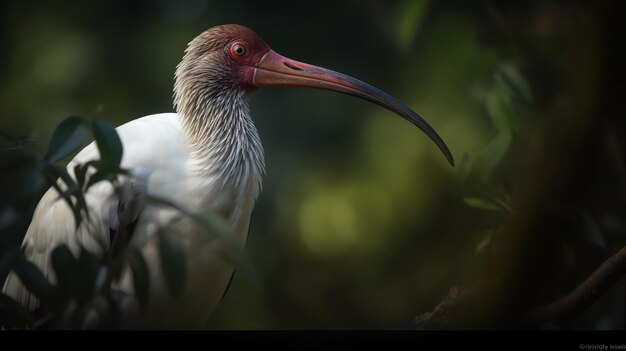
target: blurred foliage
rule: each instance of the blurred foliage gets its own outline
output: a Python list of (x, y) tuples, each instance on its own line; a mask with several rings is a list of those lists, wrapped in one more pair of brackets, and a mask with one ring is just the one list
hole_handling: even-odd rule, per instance
[[(137, 256), (136, 250), (125, 250), (123, 255), (98, 257), (82, 247), (76, 258), (65, 243), (53, 249), (50, 259), (56, 282), (51, 281), (32, 263), (14, 253), (20, 246), (0, 246), (2, 256), (12, 258), (4, 260), (0, 274), (2, 282), (12, 270), (40, 303), (40, 308), (32, 314), (2, 293), (0, 312), (3, 316), (1, 326), (9, 328), (80, 328), (86, 326), (88, 314), (96, 312), (109, 327), (117, 304), (110, 285), (119, 280), (124, 263), (127, 259), (131, 262), (138, 291), (143, 292), (143, 283), (147, 278), (146, 271), (145, 262), (141, 255)], [(21, 199), (37, 200), (39, 196), (28, 196), (33, 193), (40, 193), (53, 186), (59, 196), (58, 201), (65, 201), (72, 211), (76, 228), (88, 223), (89, 213), (84, 194), (92, 186), (103, 180), (116, 184), (120, 175), (127, 173), (119, 167), (123, 151), (119, 138), (110, 122), (95, 120), (89, 129), (87, 123), (78, 117), (70, 117), (59, 124), (52, 136), (46, 154), (32, 169), (26, 186), (22, 188)], [(77, 164), (73, 169), (75, 177), (57, 163), (73, 154), (83, 145), (91, 130), (102, 158), (83, 164)], [(3, 221), (0, 231), (4, 237), (13, 236), (15, 244), (23, 239), (28, 221), (24, 221), (19, 215), (13, 215)]]
[[(19, 246), (0, 246), (2, 257), (6, 257), (0, 271), (0, 280), (3, 281), (9, 272), (13, 271), (40, 303), (38, 308), (33, 311), (28, 311), (4, 293), (0, 293), (0, 327), (9, 328), (46, 329), (115, 328), (120, 307), (125, 304), (126, 294), (115, 287), (121, 280), (126, 264), (130, 267), (139, 310), (144, 311), (148, 302), (150, 277), (147, 264), (140, 249), (129, 243), (134, 225), (125, 222), (124, 205), (120, 207), (118, 228), (111, 234), (111, 244), (100, 243), (104, 247), (110, 247), (101, 258), (81, 245), (77, 257), (65, 243), (53, 248), (50, 258), (55, 280), (47, 276), (35, 265), (18, 254)], [(122, 143), (112, 124), (102, 120), (94, 120), (89, 129), (87, 123), (79, 117), (69, 117), (59, 124), (52, 136), (45, 156), (32, 170), (28, 180), (43, 176), (43, 181), (30, 183), (39, 186), (38, 192), (53, 187), (60, 197), (72, 211), (76, 229), (85, 225), (87, 231), (92, 230), (89, 226), (90, 213), (85, 198), (89, 188), (102, 181), (110, 182), (116, 194), (122, 193), (121, 184), (131, 172), (120, 168), (123, 152)], [(160, 228), (158, 233), (161, 262), (164, 278), (171, 293), (176, 297), (181, 293), (186, 277), (185, 251), (180, 236), (169, 228)], [(195, 214), (166, 199), (148, 195), (146, 204), (173, 208), (183, 215), (191, 218), (209, 233), (218, 237), (225, 245), (227, 258), (241, 270), (248, 270), (234, 256), (238, 254), (233, 243), (229, 241), (230, 232), (225, 222), (211, 213)], [(100, 158), (66, 168), (54, 164), (73, 154), (83, 145), (91, 129)], [(24, 220), (17, 215), (5, 219), (0, 228), (3, 237), (15, 236), (14, 244), (21, 241), (25, 233)], [(22, 226), (21, 231), (8, 231), (8, 229)]]
[[(495, 280), (496, 269), (507, 269), (503, 256), (541, 267), (542, 273), (519, 289), (540, 304), (569, 291), (625, 240), (626, 172), (624, 166), (624, 110), (619, 97), (623, 65), (618, 48), (623, 37), (612, 25), (620, 7), (613, 2), (557, 2), (347, 1), (331, 3), (277, 1), (271, 3), (161, 0), (126, 3), (29, 3), (7, 2), (0, 4), (1, 50), (0, 123), (0, 223), (3, 227), (0, 248), (19, 247), (19, 234), (25, 231), (36, 202), (60, 167), (45, 180), (28, 178), (46, 151), (45, 141), (51, 139), (47, 160), (54, 165), (81, 144), (87, 134), (82, 124), (68, 125), (62, 136), (51, 134), (65, 116), (76, 114), (112, 121), (115, 125), (151, 113), (171, 111), (172, 76), (187, 42), (206, 28), (223, 23), (240, 23), (255, 29), (278, 53), (356, 76), (400, 98), (428, 120), (450, 146), (459, 166), (450, 169), (435, 147), (408, 123), (372, 105), (340, 95), (301, 89), (272, 89), (255, 92), (251, 100), (253, 115), (266, 150), (267, 166), (263, 192), (254, 210), (246, 255), (255, 268), (258, 285), (238, 274), (208, 326), (217, 329), (388, 328), (404, 327), (415, 315), (433, 307), (449, 287), (484, 280)], [(572, 325), (576, 328), (624, 328), (624, 285), (622, 281)], [(525, 234), (533, 244), (521, 245), (510, 223), (526, 223), (530, 206), (540, 213), (539, 229)], [(0, 273), (6, 274), (7, 262), (15, 260), (16, 252), (1, 251)], [(128, 257), (135, 271), (142, 271), (140, 258)], [(55, 147), (59, 138), (68, 140), (63, 148)], [(42, 284), (32, 287), (44, 291), (49, 288)]]

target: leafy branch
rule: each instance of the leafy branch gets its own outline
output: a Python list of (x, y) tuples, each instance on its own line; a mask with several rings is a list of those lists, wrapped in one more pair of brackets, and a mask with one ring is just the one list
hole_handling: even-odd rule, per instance
[[(115, 328), (122, 299), (128, 296), (113, 287), (119, 283), (127, 266), (132, 274), (132, 282), (136, 301), (140, 312), (145, 312), (149, 302), (150, 277), (148, 265), (140, 249), (132, 244), (131, 240), (137, 221), (128, 209), (149, 205), (169, 208), (190, 219), (205, 231), (224, 243), (224, 258), (252, 276), (249, 271), (240, 261), (241, 249), (232, 242), (229, 227), (222, 219), (211, 213), (194, 213), (169, 200), (143, 194), (130, 199), (131, 203), (118, 207), (118, 228), (111, 233), (112, 239), (110, 245), (101, 242), (102, 248), (109, 248), (100, 257), (81, 246), (76, 256), (65, 243), (53, 248), (50, 261), (56, 280), (53, 284), (35, 264), (28, 261), (19, 254), (19, 248), (8, 248), (0, 265), (0, 282), (10, 270), (16, 274), (27, 289), (39, 303), (39, 309), (30, 312), (6, 294), (0, 292), (0, 326), (7, 328), (50, 329)], [(47, 152), (25, 181), (31, 187), (20, 195), (25, 196), (52, 187), (72, 211), (76, 229), (91, 231), (89, 204), (85, 197), (90, 188), (102, 182), (109, 182), (117, 196), (121, 195), (125, 179), (131, 176), (130, 171), (121, 168), (123, 149), (122, 144), (112, 124), (105, 121), (95, 121), (90, 124), (78, 117), (70, 117), (62, 122), (52, 135)], [(173, 297), (179, 296), (184, 286), (186, 275), (185, 249), (181, 238), (169, 228), (160, 228), (158, 232), (160, 258), (165, 281)], [(99, 159), (64, 167), (58, 164), (83, 147), (91, 133), (94, 138), (100, 155)], [(18, 242), (22, 240), (24, 233), (13, 233), (9, 235), (20, 235)], [(14, 222), (22, 219), (14, 216)]]

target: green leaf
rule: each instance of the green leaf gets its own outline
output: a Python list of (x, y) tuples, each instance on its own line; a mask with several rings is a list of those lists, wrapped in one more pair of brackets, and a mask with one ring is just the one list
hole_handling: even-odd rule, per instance
[(57, 281), (57, 285), (63, 298), (70, 298), (76, 296), (75, 286), (74, 281), (75, 281), (74, 277), (76, 276), (75, 269), (78, 264), (78, 262), (66, 244), (61, 244), (56, 247), (51, 254), (51, 263), (54, 270)]
[(87, 189), (99, 182), (107, 180), (108, 181), (113, 182), (117, 179), (117, 175), (124, 174), (128, 175), (128, 172), (119, 168), (113, 168), (105, 166), (99, 165), (97, 171), (89, 176), (89, 179), (86, 186)]
[(74, 116), (68, 118), (61, 122), (54, 132), (49, 143), (47, 152), (45, 159), (50, 163), (54, 163), (77, 151), (88, 135), (88, 130), (83, 120), (80, 117)]
[(83, 193), (85, 189), (86, 191), (85, 182), (86, 176), (88, 169), (89, 171), (89, 166), (88, 166), (84, 164), (77, 164), (74, 168), (74, 172), (76, 180), (77, 185)]
[(19, 277), (21, 281), (32, 294), (37, 297), (42, 304), (48, 306), (53, 306), (53, 302), (55, 298), (55, 289), (40, 270), (31, 262), (22, 259), (18, 261), (14, 267), (14, 271)]
[(32, 323), (30, 315), (27, 309), (8, 296), (3, 293), (0, 293), (0, 326), (8, 329), (17, 328), (25, 328)]
[(475, 254), (478, 255), (485, 252), (488, 249), (491, 244), (493, 240), (494, 234), (493, 230), (485, 230), (487, 231), (482, 231), (478, 234), (481, 238), (477, 245), (475, 249)]
[(140, 250), (135, 247), (130, 247), (127, 252), (127, 258), (133, 273), (133, 280), (135, 295), (141, 311), (145, 312), (148, 303), (150, 278), (147, 264)]
[(151, 203), (175, 209), (185, 216), (190, 218), (204, 229), (204, 233), (219, 240), (223, 247), (217, 253), (224, 259), (232, 264), (255, 285), (258, 281), (253, 271), (241, 259), (243, 256), (243, 247), (233, 241), (229, 225), (220, 217), (212, 212), (208, 212), (200, 214), (196, 214), (170, 200), (160, 197), (148, 195), (145, 199)]
[(203, 227), (207, 233), (216, 237), (222, 241), (225, 245), (232, 245), (234, 244), (231, 239), (232, 235), (230, 235), (230, 228), (226, 222), (221, 218), (213, 213), (209, 212), (200, 215), (191, 212), (185, 208), (167, 199), (153, 196), (148, 196), (147, 201), (160, 205), (172, 208), (178, 211), (184, 215), (192, 219)]
[(508, 132), (515, 135), (518, 132), (517, 127), (517, 123), (515, 113), (511, 101), (504, 91), (500, 89), (493, 89), (486, 95), (486, 106), (489, 117), (490, 117), (495, 128), (502, 132)]
[[(54, 165), (48, 165), (43, 168), (43, 175), (51, 186), (56, 190), (60, 197), (64, 199), (74, 214), (75, 223), (77, 229), (83, 221), (83, 215), (88, 216), (88, 208), (84, 196), (80, 187), (69, 174), (65, 167)], [(64, 182), (67, 189), (65, 191), (56, 183), (59, 178)]]
[(497, 81), (511, 91), (515, 97), (519, 99), (520, 101), (529, 105), (533, 103), (533, 99), (530, 87), (527, 81), (515, 66), (509, 64), (505, 64), (500, 67), (496, 77)]
[(512, 140), (511, 134), (504, 132), (502, 132), (490, 142), (481, 153), (476, 163), (476, 168), (479, 173), (481, 180), (486, 183), (494, 170), (497, 167), (508, 151)]
[(114, 126), (110, 122), (102, 120), (97, 120), (93, 122), (92, 127), (93, 132), (100, 154), (100, 158), (105, 168), (118, 169), (122, 159), (123, 150), (123, 146)]
[[(19, 243), (14, 239), (12, 243), (7, 243), (0, 259), (0, 283), (8, 275), (17, 261), (20, 257)], [(10, 228), (11, 224), (4, 221), (16, 221), (18, 213), (11, 209), (7, 209), (2, 213), (0, 213), (0, 233), (7, 233)]]
[(75, 294), (78, 302), (86, 302), (92, 297), (95, 290), (96, 280), (99, 270), (100, 263), (98, 257), (88, 251), (84, 248), (81, 248), (78, 260), (75, 279), (76, 283)]
[(159, 248), (163, 273), (166, 281), (173, 296), (178, 297), (183, 289), (186, 277), (186, 268), (185, 255), (183, 243), (179, 236), (164, 229), (160, 229), (158, 232), (159, 242)]
[(105, 170), (106, 171), (97, 171), (89, 176), (89, 179), (86, 185), (87, 190), (88, 189), (92, 186), (99, 182), (109, 179), (110, 174)]
[(239, 260), (243, 252), (243, 248), (232, 240), (231, 230), (228, 224), (220, 217), (212, 212), (208, 212), (200, 214), (193, 213), (181, 206), (167, 199), (153, 196), (148, 196), (147, 201), (160, 205), (175, 209), (184, 215), (190, 218), (204, 229), (204, 233), (218, 239), (222, 244), (224, 249), (219, 252), (226, 259), (243, 270), (248, 270), (243, 266)]
[(125, 262), (123, 259), (115, 259), (110, 263), (109, 267), (110, 271), (110, 275), (113, 281), (118, 282), (121, 280), (126, 267)]
[(23, 179), (20, 186), (19, 192), (18, 201), (27, 201), (32, 198), (36, 197), (40, 198), (45, 191), (51, 186), (47, 181), (42, 172), (45, 167), (45, 162), (40, 162), (34, 167), (33, 167)]
[(497, 211), (504, 211), (504, 209), (493, 201), (489, 199), (481, 198), (464, 198), (463, 200), (465, 204), (473, 208), (484, 210)]

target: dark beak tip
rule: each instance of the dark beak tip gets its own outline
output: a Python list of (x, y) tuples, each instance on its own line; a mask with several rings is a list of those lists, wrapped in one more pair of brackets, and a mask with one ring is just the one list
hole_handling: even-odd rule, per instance
[(453, 156), (451, 152), (444, 143), (443, 145), (444, 146), (440, 148), (440, 152), (441, 151), (448, 162), (452, 167), (455, 167), (455, 161)]
[(447, 159), (449, 163), (452, 167), (455, 167), (455, 162), (453, 156), (450, 154), (446, 156)]

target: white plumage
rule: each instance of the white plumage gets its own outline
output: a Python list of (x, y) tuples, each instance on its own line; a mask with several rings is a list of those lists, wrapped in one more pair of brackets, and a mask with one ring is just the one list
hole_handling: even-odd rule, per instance
[[(217, 160), (214, 155), (195, 155), (182, 129), (180, 117), (172, 112), (144, 117), (120, 126), (117, 130), (125, 150), (121, 166), (132, 171), (134, 177), (121, 183), (128, 197), (120, 199), (114, 194), (111, 184), (103, 182), (95, 185), (86, 193), (86, 200), (90, 209), (90, 223), (82, 225), (76, 233), (72, 213), (65, 201), (57, 201), (59, 195), (51, 188), (40, 201), (24, 241), (27, 258), (39, 266), (45, 274), (51, 275), (49, 264), (50, 253), (59, 243), (67, 243), (76, 255), (80, 245), (96, 253), (104, 253), (108, 248), (110, 228), (117, 229), (118, 204), (143, 193), (169, 199), (194, 212), (212, 211), (221, 215), (231, 225), (234, 242), (244, 247), (254, 201), (259, 193), (263, 158), (249, 162), (245, 156), (239, 161), (246, 163), (241, 169), (248, 170), (235, 176), (222, 172), (230, 166), (217, 162), (211, 163), (204, 159)], [(125, 309), (127, 317), (122, 318), (122, 326), (171, 328), (182, 327), (201, 327), (218, 303), (226, 288), (234, 267), (217, 253), (221, 241), (213, 239), (199, 228), (191, 229), (192, 221), (174, 210), (149, 205), (141, 210), (132, 243), (139, 246), (149, 266), (151, 282), (148, 313), (144, 315), (138, 313), (133, 303)], [(164, 283), (158, 254), (157, 227), (167, 225), (176, 219), (176, 233), (182, 233), (185, 244), (188, 274), (185, 289), (180, 299), (172, 300)], [(36, 303), (14, 274), (5, 283), (5, 292), (32, 308), (36, 307)], [(97, 147), (92, 142), (73, 159), (67, 169), (71, 173), (74, 165), (99, 158)], [(128, 269), (119, 288), (132, 295), (132, 280)]]

